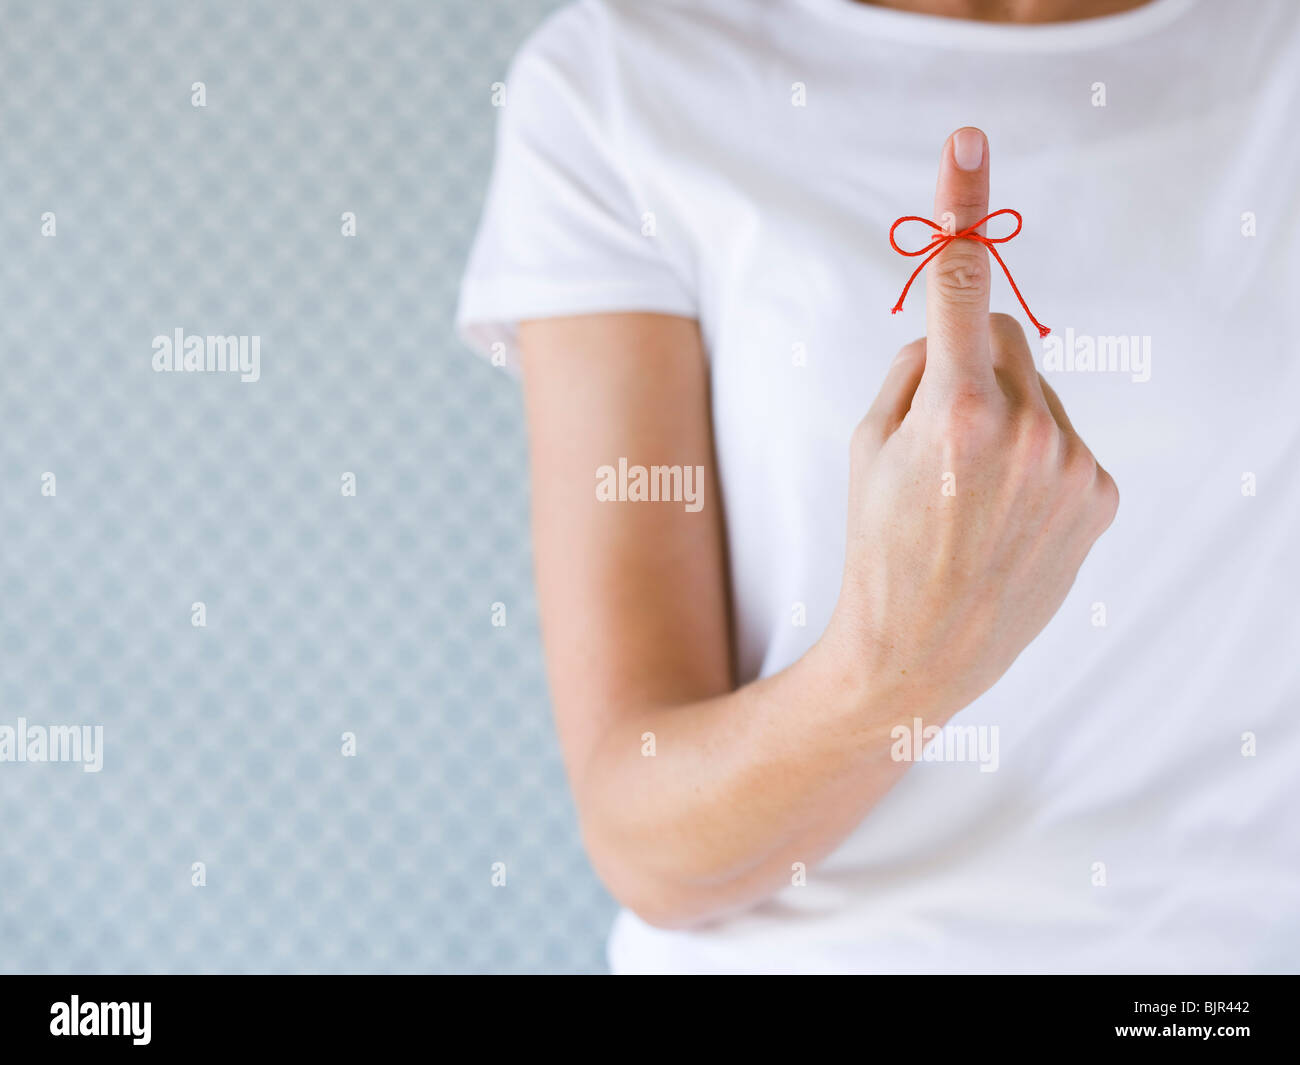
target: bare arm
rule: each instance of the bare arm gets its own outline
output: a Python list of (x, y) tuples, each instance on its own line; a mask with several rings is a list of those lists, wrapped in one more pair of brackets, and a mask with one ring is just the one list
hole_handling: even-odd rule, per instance
[[(664, 925), (687, 923), (760, 898), (790, 879), (792, 862), (815, 863), (847, 833), (902, 769), (888, 760), (884, 717), (865, 712), (863, 693), (820, 647), (779, 675), (733, 690), (722, 518), (713, 456), (706, 359), (694, 321), (658, 315), (622, 314), (530, 322), (521, 331), (533, 475), (533, 521), (537, 577), (548, 664), (561, 739), (590, 857), (613, 893), (647, 920)], [(702, 466), (704, 507), (692, 514), (681, 503), (597, 501), (596, 470), (623, 457), (630, 463)], [(655, 755), (642, 755), (646, 732), (653, 733)]]

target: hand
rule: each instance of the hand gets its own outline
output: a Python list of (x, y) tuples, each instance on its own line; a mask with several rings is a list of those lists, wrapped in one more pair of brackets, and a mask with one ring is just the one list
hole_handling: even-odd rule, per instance
[[(1011, 316), (989, 314), (991, 266), (986, 248), (974, 240), (955, 240), (927, 268), (927, 336), (902, 348), (853, 438), (846, 564), (842, 592), (827, 636), (873, 689), (895, 692), (908, 704), (947, 718), (992, 686), (1058, 610), (1091, 546), (1112, 521), (1119, 503), (1116, 485), (1075, 432), (1056, 394), (1037, 372), (1023, 328)], [(948, 138), (940, 165), (934, 218), (952, 211), (958, 231), (989, 213), (989, 163), (986, 137), (968, 127)]]

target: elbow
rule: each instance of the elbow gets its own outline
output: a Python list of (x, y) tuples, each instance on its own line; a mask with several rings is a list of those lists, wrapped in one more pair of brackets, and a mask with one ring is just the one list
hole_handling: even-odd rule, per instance
[(610, 873), (608, 864), (592, 861), (603, 884), (618, 903), (646, 924), (661, 930), (674, 931), (690, 930), (704, 924), (717, 915), (702, 895), (657, 878), (622, 870), (617, 873)]
[(737, 908), (730, 896), (732, 888), (726, 881), (696, 875), (684, 869), (665, 872), (651, 870), (630, 851), (634, 849), (603, 845), (584, 835), (587, 854), (598, 877), (618, 903), (648, 925), (662, 930), (679, 931), (698, 928)]
[(615, 900), (649, 926), (679, 932), (700, 927), (757, 901), (754, 861), (718, 845), (717, 834), (704, 832), (699, 823), (697, 801), (681, 801), (670, 791), (653, 788), (629, 774), (625, 766), (588, 761), (582, 772), (571, 772), (570, 777), (584, 848), (595, 873)]

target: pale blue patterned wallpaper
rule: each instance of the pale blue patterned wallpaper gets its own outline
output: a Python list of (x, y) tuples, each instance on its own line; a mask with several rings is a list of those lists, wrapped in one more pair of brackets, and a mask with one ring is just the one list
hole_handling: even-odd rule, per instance
[[(462, 348), (450, 328), (457, 284), (488, 176), (496, 114), (489, 93), (520, 41), (556, 3), (539, 0), (360, 0), (344, 3), (0, 0), (0, 721), (13, 742), (0, 768), (0, 972), (599, 971), (613, 906), (585, 864), (556, 748), (541, 664), (528, 549), (524, 445), (518, 384)], [(245, 371), (155, 372), (178, 329), (184, 337), (245, 337)], [(58, 725), (86, 726), (81, 763), (38, 759)]]

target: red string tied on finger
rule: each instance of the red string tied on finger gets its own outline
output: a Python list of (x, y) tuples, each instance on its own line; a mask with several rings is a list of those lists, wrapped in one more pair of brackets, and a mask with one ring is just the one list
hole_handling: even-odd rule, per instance
[[(1037, 320), (1030, 310), (1009, 269), (994, 245), (1007, 242), (1017, 236), (1023, 225), (1022, 215), (1012, 209), (1002, 209), (991, 213), (960, 232), (950, 234), (940, 225), (931, 220), (918, 216), (904, 216), (895, 221), (889, 232), (889, 241), (895, 251), (907, 257), (926, 256), (909, 278), (891, 314), (903, 310), (903, 304), (910, 287), (925, 267), (954, 240), (971, 239), (983, 244), (1002, 268), (1021, 306), (1042, 337), (1050, 334), (1050, 329)], [(895, 232), (900, 225), (907, 222), (920, 222), (937, 231), (930, 243), (918, 250), (910, 251), (899, 246), (895, 238)], [(1003, 237), (989, 237), (977, 232), (979, 227), (1001, 215), (1012, 215), (1016, 221), (1015, 229)]]

